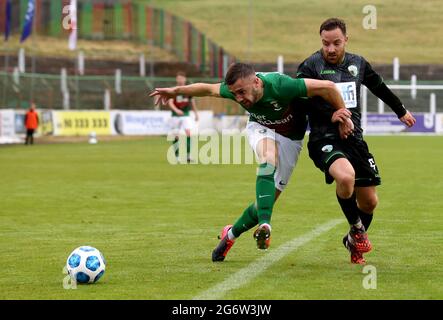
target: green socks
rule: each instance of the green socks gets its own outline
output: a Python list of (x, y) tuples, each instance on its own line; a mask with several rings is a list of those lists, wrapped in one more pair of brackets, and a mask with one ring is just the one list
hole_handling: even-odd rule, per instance
[[(172, 144), (174, 147), (175, 155), (178, 159), (179, 155), (179, 139), (176, 137)], [(186, 137), (186, 144), (187, 156), (189, 159), (191, 148), (191, 137)]]
[(235, 223), (232, 228), (232, 231), (233, 235), (237, 238), (243, 233), (257, 225), (258, 221), (257, 210), (254, 202), (248, 207), (246, 208), (242, 215)]
[(270, 224), (273, 206), (275, 201), (275, 191), (274, 174), (276, 170), (275, 166), (268, 163), (264, 163), (259, 166), (257, 173), (256, 188), (256, 199), (257, 207), (258, 223), (259, 225), (265, 223)]
[(177, 136), (172, 143), (172, 144), (174, 148), (176, 158), (178, 158), (179, 154), (179, 140)]
[(187, 149), (187, 156), (189, 159), (191, 147), (191, 137), (187, 137), (186, 139)]
[(247, 207), (239, 218), (232, 227), (232, 233), (236, 239), (238, 237), (243, 233), (252, 228), (256, 225), (265, 223), (270, 224), (271, 216), (275, 198), (275, 191), (274, 174), (276, 169), (273, 165), (266, 163), (260, 165), (257, 172), (256, 189), (256, 202)]

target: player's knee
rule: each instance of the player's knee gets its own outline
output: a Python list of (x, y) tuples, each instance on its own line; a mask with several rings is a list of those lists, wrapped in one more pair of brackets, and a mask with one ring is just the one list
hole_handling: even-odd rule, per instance
[(364, 212), (369, 213), (373, 213), (378, 204), (378, 199), (377, 195), (373, 195), (370, 197), (365, 198), (367, 199), (361, 200), (359, 202), (359, 208)]
[(261, 161), (272, 165), (275, 167), (279, 166), (278, 165), (278, 158), (275, 152), (273, 151), (268, 151), (264, 153), (262, 158)]
[(342, 173), (335, 177), (336, 182), (341, 188), (346, 189), (352, 190), (351, 195), (352, 193), (354, 188), (355, 180), (355, 176), (354, 172), (345, 172), (347, 173)]

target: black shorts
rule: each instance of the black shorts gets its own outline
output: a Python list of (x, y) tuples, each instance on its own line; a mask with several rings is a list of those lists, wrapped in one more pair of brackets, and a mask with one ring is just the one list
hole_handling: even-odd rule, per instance
[(359, 187), (376, 186), (381, 184), (381, 180), (378, 169), (373, 156), (369, 151), (366, 142), (351, 136), (347, 139), (343, 140), (325, 138), (313, 142), (309, 141), (308, 144), (309, 155), (310, 157), (318, 168), (325, 173), (325, 180), (327, 184), (331, 184), (334, 180), (332, 176), (329, 173), (329, 168), (334, 161), (340, 158), (346, 158), (353, 166), (355, 173), (355, 186)]

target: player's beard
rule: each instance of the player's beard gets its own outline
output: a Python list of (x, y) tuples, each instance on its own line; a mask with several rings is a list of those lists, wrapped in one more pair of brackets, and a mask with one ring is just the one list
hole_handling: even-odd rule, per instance
[(255, 104), (261, 97), (260, 90), (257, 88), (253, 88), (252, 93), (252, 104)]
[(332, 54), (323, 52), (323, 56), (326, 61), (331, 64), (338, 64), (342, 62), (344, 55), (344, 51), (340, 52), (336, 52)]

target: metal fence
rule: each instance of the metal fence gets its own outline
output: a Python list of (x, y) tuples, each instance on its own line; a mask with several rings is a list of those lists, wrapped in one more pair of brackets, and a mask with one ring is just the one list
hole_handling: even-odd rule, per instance
[[(177, 56), (179, 60), (195, 65), (200, 72), (210, 77), (223, 77), (224, 72), (229, 64), (235, 61), (235, 58), (201, 32), (190, 22), (178, 16), (172, 14), (164, 10), (131, 0), (116, 1), (104, 0), (78, 0), (78, 35), (81, 39), (104, 40), (131, 40), (156, 46), (166, 50)], [(34, 33), (55, 37), (68, 37), (68, 30), (63, 29), (63, 21), (67, 15), (62, 9), (69, 5), (70, 0), (59, 0), (55, 1), (43, 0), (35, 0)], [(11, 24), (12, 34), (19, 34), (23, 25), (27, 6), (27, 0), (12, 1), (12, 20)], [(6, 0), (0, 0), (0, 21), (5, 21), (5, 8)], [(5, 24), (0, 22), (0, 35), (4, 32)]]
[[(430, 113), (443, 112), (443, 81), (420, 81), (415, 84), (408, 81), (386, 81), (388, 87), (392, 90), (394, 94), (398, 96), (408, 110), (415, 112), (428, 112)], [(362, 100), (363, 108), (367, 108), (367, 111), (377, 113), (392, 112), (390, 108), (384, 105), (385, 104), (365, 88), (362, 91)]]
[[(72, 109), (76, 110), (93, 109), (109, 109), (145, 110), (154, 109), (153, 101), (147, 94), (155, 87), (175, 86), (175, 78), (114, 76), (85, 76), (75, 75), (69, 76), (22, 73), (17, 72), (12, 73), (0, 72), (0, 107), (14, 108), (19, 109), (28, 107), (30, 101), (35, 101), (39, 107), (50, 109)], [(416, 86), (405, 81), (388, 82), (388, 86), (397, 94), (406, 107), (413, 112), (443, 112), (443, 81), (437, 81), (417, 82)], [(202, 109), (211, 109), (221, 113), (234, 114), (241, 114), (245, 112), (233, 102), (228, 102), (224, 99), (202, 100), (204, 103), (200, 105)], [(390, 112), (389, 107), (384, 106), (375, 96), (365, 88), (362, 92), (362, 106), (369, 112)], [(214, 83), (219, 82), (220, 78), (188, 78), (189, 82), (205, 82)]]
[[(155, 110), (153, 99), (149, 97), (149, 92), (156, 87), (175, 86), (175, 78), (145, 77), (135, 77), (123, 76), (119, 78), (115, 76), (84, 76), (76, 75), (63, 77), (59, 75), (31, 74), (27, 73), (10, 73), (0, 72), (0, 108), (24, 109), (29, 107), (30, 101), (34, 101), (39, 108), (58, 110), (66, 109), (77, 110), (117, 109), (128, 110)], [(205, 99), (201, 98), (196, 106), (200, 109), (211, 109), (217, 113), (234, 114), (244, 113), (236, 103), (223, 99)], [(214, 83), (219, 82), (220, 78), (188, 78), (189, 82), (201, 82)]]

